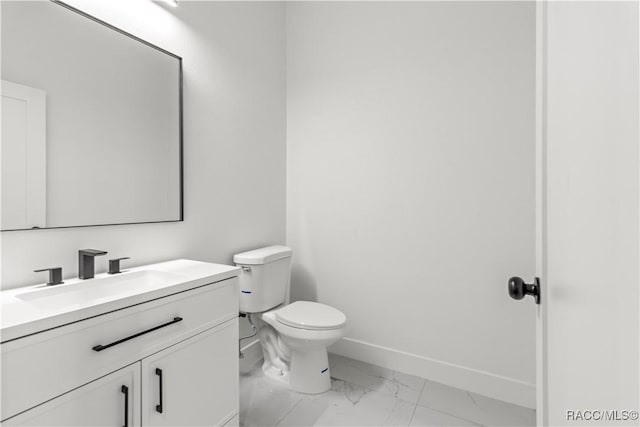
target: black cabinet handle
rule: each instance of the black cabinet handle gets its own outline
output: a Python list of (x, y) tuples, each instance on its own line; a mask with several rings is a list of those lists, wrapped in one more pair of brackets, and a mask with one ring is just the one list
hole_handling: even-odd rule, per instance
[(105, 345), (97, 345), (92, 348), (94, 351), (99, 352), (106, 349), (130, 340), (159, 329), (179, 322), (184, 319), (181, 317), (173, 317), (175, 318), (171, 321), (163, 324), (141, 332), (135, 334), (119, 340), (113, 342)]
[(158, 377), (159, 383), (159, 403), (156, 407), (156, 411), (159, 413), (163, 413), (163, 372), (160, 368), (156, 368), (155, 373)]
[(121, 391), (124, 395), (124, 427), (128, 427), (128, 420), (129, 406), (129, 402), (128, 387), (122, 384)]

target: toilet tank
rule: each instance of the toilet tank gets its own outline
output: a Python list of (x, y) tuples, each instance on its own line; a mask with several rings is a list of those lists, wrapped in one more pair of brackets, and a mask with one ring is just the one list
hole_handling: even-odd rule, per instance
[(257, 313), (266, 311), (281, 304), (288, 303), (289, 297), (289, 288), (292, 250), (284, 246), (270, 246), (234, 255), (233, 262), (243, 268), (239, 278), (240, 288), (239, 306), (240, 312), (249, 313)]

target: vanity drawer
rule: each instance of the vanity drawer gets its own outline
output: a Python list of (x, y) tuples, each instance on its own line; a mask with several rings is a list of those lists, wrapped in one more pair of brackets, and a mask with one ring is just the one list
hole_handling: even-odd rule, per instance
[(12, 341), (1, 345), (2, 371), (2, 420), (116, 370), (225, 321), (235, 318), (238, 312), (238, 281), (236, 277), (226, 280), (140, 304)]

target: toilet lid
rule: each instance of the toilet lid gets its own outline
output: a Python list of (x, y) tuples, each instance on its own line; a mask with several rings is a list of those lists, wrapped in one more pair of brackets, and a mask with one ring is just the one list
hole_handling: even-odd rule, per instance
[(322, 330), (337, 329), (343, 327), (346, 323), (346, 316), (338, 310), (332, 307), (318, 303), (306, 301), (298, 301), (284, 307), (275, 313), (276, 318), (279, 322), (296, 328)]

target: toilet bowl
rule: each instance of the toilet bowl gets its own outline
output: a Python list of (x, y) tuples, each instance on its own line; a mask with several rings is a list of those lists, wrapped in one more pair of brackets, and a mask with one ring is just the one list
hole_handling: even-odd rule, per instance
[(291, 249), (283, 246), (271, 246), (234, 255), (234, 263), (242, 268), (239, 293), (240, 303), (240, 311), (247, 314), (255, 321), (264, 358), (262, 369), (266, 376), (298, 392), (314, 394), (321, 393), (329, 390), (331, 385), (327, 352), (326, 348), (344, 336), (346, 324), (346, 316), (338, 310), (327, 305), (308, 301), (299, 301), (289, 304)]
[[(279, 364), (274, 362), (272, 357), (274, 352), (266, 351), (263, 366), (263, 370), (267, 376), (286, 384), (292, 389), (299, 392), (314, 394), (325, 392), (331, 388), (327, 348), (344, 336), (346, 317), (343, 313), (332, 307), (314, 302), (298, 301), (283, 307), (262, 314), (261, 319), (278, 333), (282, 344), (286, 346), (284, 352), (288, 354), (287, 372), (278, 368)], [(264, 349), (271, 345), (267, 338), (262, 344)]]

